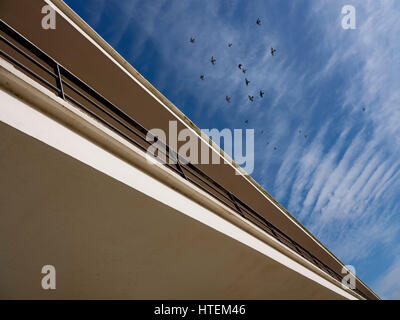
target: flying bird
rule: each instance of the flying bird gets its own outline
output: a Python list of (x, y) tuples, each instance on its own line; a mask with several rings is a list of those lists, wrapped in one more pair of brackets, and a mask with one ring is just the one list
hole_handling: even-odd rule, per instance
[(229, 104), (230, 103), (230, 99), (232, 99), (228, 96), (226, 96), (226, 100)]
[(247, 70), (244, 68), (242, 70), (243, 73), (246, 73)]
[(260, 93), (259, 93), (261, 98), (263, 98), (264, 94), (265, 93), (261, 90), (260, 89)]
[(216, 59), (212, 56), (210, 60), (210, 62), (214, 65), (215, 65)]
[(195, 39), (192, 37), (191, 36), (190, 41), (191, 43), (195, 43)]
[(301, 130), (297, 131), (299, 132), (300, 135), (302, 131)]
[(304, 135), (304, 138), (307, 139), (308, 135)]
[(254, 101), (254, 96), (252, 96), (248, 95), (249, 100), (252, 102)]
[(245, 80), (246, 85), (247, 87), (250, 82), (246, 77)]
[(363, 106), (362, 111), (365, 112), (366, 110), (365, 106), (364, 108)]
[(274, 147), (274, 150), (277, 150), (277, 147)]
[(274, 56), (274, 55), (276, 51), (276, 48), (275, 50), (272, 46), (270, 50), (272, 56)]
[(229, 42), (228, 45), (228, 47), (232, 47), (232, 43)]
[(245, 123), (248, 124), (248, 120), (245, 120)]
[(242, 64), (239, 64), (238, 67), (240, 69), (242, 69)]
[(258, 18), (256, 22), (257, 25), (261, 25), (261, 20)]
[(204, 75), (200, 75), (200, 79), (203, 80), (205, 79), (205, 76)]

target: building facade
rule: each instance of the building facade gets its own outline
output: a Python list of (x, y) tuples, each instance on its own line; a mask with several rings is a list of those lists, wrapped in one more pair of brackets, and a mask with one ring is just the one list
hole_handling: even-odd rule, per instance
[[(3, 0), (0, 5), (1, 33), (0, 56), (0, 129), (1, 133), (0, 226), (0, 297), (30, 299), (292, 299), (379, 299), (374, 293), (356, 277), (354, 290), (343, 286), (343, 264), (251, 178), (245, 174), (183, 114), (144, 78), (62, 1)], [(208, 147), (210, 157), (221, 157), (221, 164), (165, 164), (149, 162), (146, 153), (149, 143), (145, 138), (150, 128), (168, 129), (169, 121), (176, 121), (180, 130), (186, 128), (198, 139), (199, 148)], [(47, 264), (55, 267), (56, 289), (45, 290), (41, 284), (44, 275), (41, 271)], [(42, 8), (49, 5), (56, 13), (56, 29), (44, 29)], [(166, 148), (168, 158), (179, 157), (173, 149)]]

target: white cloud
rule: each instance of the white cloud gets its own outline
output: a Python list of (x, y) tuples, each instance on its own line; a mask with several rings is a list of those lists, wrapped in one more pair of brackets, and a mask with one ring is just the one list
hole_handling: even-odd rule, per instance
[(375, 290), (381, 294), (381, 299), (393, 299), (400, 300), (400, 258), (397, 258), (387, 271), (382, 276), (378, 278), (374, 285)]
[[(310, 227), (313, 232), (336, 254), (351, 265), (363, 260), (362, 269), (376, 248), (391, 247), (399, 231), (398, 195), (400, 191), (400, 147), (400, 108), (400, 44), (397, 37), (400, 33), (399, 2), (389, 0), (384, 2), (368, 1), (356, 1), (355, 5), (358, 13), (358, 29), (349, 31), (340, 29), (340, 15), (335, 16), (334, 12), (340, 13), (341, 2), (317, 2), (310, 14), (325, 37), (314, 50), (318, 52), (324, 52), (326, 57), (325, 64), (316, 72), (307, 74), (306, 78), (311, 85), (317, 86), (333, 76), (342, 78), (343, 89), (337, 92), (342, 105), (337, 106), (339, 111), (348, 114), (346, 121), (333, 124), (327, 120), (320, 128), (311, 145), (302, 149), (292, 141), (279, 169), (275, 183), (275, 192), (279, 199), (288, 196), (288, 209), (295, 214)], [(335, 138), (327, 130), (328, 126), (330, 131), (335, 125), (343, 132)], [(393, 267), (392, 275), (400, 270)], [(360, 112), (365, 106), (366, 112)]]

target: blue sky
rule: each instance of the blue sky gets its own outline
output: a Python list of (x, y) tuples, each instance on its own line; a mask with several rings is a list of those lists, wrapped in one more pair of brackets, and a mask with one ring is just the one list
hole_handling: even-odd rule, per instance
[[(244, 120), (249, 120), (248, 127), (255, 128), (255, 168), (252, 176), (345, 263), (355, 266), (358, 276), (383, 298), (400, 299), (400, 62), (400, 0), (339, 0), (333, 1), (311, 0), (254, 0), (250, 1), (228, 0), (150, 0), (66, 0), (69, 5), (126, 59), (200, 128), (246, 128)], [(349, 4), (356, 8), (357, 30), (344, 30), (341, 25), (341, 8)], [(275, 57), (268, 54), (271, 45), (278, 50)], [(240, 62), (247, 68), (244, 76), (237, 67)], [(266, 93), (263, 99), (257, 97), (260, 88)], [(213, 67), (209, 61), (212, 55), (218, 60)], [(253, 104), (247, 99), (248, 94), (256, 96)], [(245, 76), (252, 82), (247, 87), (243, 84)], [(225, 95), (231, 96), (231, 104), (225, 102)], [(260, 27), (255, 24), (258, 17), (263, 21)], [(205, 74), (205, 81), (199, 80), (200, 74)], [(190, 36), (195, 38), (194, 45), (189, 42)]]

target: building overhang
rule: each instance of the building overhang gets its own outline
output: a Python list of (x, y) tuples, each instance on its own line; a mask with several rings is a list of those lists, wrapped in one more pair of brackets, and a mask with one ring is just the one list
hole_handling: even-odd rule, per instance
[[(3, 175), (2, 186), (7, 192), (2, 192), (3, 218), (2, 247), (3, 257), (7, 263), (2, 266), (2, 285), (8, 289), (4, 297), (23, 298), (188, 298), (198, 299), (215, 298), (249, 299), (363, 299), (358, 295), (342, 286), (319, 269), (240, 216), (182, 178), (166, 170), (162, 165), (148, 161), (145, 153), (75, 107), (61, 99), (1, 59), (0, 64), (0, 84), (2, 148), (5, 152), (2, 158)], [(27, 264), (21, 260), (50, 262), (67, 270), (55, 295), (50, 295), (38, 286), (30, 286), (31, 277), (38, 278), (39, 266)], [(14, 197), (21, 196), (17, 190), (23, 190), (24, 200), (16, 204)], [(121, 284), (122, 279), (135, 284), (134, 288)], [(31, 214), (29, 221), (19, 224), (27, 213)], [(82, 287), (77, 294), (74, 290), (74, 284)], [(112, 284), (114, 274), (118, 274), (119, 280)], [(63, 290), (62, 281), (66, 281), (70, 284)], [(31, 235), (28, 248), (25, 235)], [(45, 200), (40, 194), (49, 195)], [(101, 266), (94, 263), (101, 260)], [(12, 255), (21, 257), (11, 259)]]

